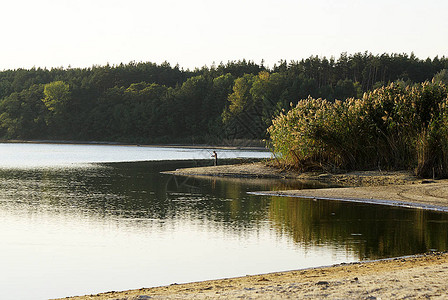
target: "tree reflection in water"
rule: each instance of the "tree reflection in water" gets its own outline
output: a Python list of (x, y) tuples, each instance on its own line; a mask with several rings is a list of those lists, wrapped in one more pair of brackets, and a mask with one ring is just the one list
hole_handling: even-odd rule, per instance
[(348, 250), (358, 254), (359, 259), (371, 259), (400, 256), (426, 252), (432, 250), (443, 251), (447, 249), (448, 227), (448, 215), (442, 213), (416, 209), (395, 208), (386, 206), (325, 200), (318, 200), (282, 197), (272, 197), (269, 211), (269, 215), (275, 227), (280, 233), (289, 235), (295, 242), (305, 246), (324, 245), (331, 244), (335, 247), (344, 247)]
[(280, 236), (289, 238), (297, 247), (308, 248), (322, 245), (355, 253), (359, 259), (371, 259), (421, 253), (432, 249), (447, 250), (448, 228), (448, 218), (446, 214), (414, 209), (408, 209), (333, 201), (248, 195), (248, 191), (295, 189), (321, 187), (315, 183), (286, 180), (256, 179), (181, 177), (160, 174), (161, 171), (194, 166), (198, 162), (190, 161), (148, 162), (103, 164), (88, 168), (47, 169), (29, 170), (12, 169), (0, 171), (1, 186), (0, 197), (5, 200), (0, 205), (39, 209), (88, 215), (94, 218), (117, 218), (131, 222), (141, 222), (145, 220), (159, 220), (163, 227), (164, 220), (184, 218), (206, 220), (208, 224), (244, 236), (246, 230), (258, 230), (267, 224)]

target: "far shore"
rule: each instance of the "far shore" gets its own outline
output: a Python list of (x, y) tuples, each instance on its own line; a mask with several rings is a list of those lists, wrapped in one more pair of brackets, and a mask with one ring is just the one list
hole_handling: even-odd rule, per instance
[(148, 147), (175, 148), (201, 149), (205, 148), (210, 149), (235, 150), (245, 150), (264, 151), (269, 152), (266, 148), (261, 146), (239, 145), (211, 145), (205, 144), (171, 143), (142, 144), (132, 143), (119, 142), (103, 141), (83, 141), (61, 140), (0, 140), (0, 143), (6, 143), (41, 144), (57, 144), (80, 145), (95, 145), (118, 146), (125, 146)]
[[(406, 257), (394, 258), (376, 261), (344, 264), (300, 270), (234, 278), (149, 288), (119, 292), (113, 292), (70, 298), (71, 299), (323, 299), (445, 299), (448, 295), (448, 253), (436, 252)], [(393, 205), (442, 211), (448, 211), (448, 180), (425, 180), (417, 178), (407, 171), (397, 172), (365, 171), (342, 174), (312, 173), (300, 174), (289, 171), (280, 171), (262, 162), (248, 164), (181, 169), (166, 173), (182, 176), (211, 176), (253, 178), (287, 178), (297, 180), (313, 180), (325, 183), (340, 184), (344, 188), (336, 188), (259, 192), (267, 195), (284, 196), (301, 198), (308, 198), (349, 201), (360, 201), (383, 205)]]

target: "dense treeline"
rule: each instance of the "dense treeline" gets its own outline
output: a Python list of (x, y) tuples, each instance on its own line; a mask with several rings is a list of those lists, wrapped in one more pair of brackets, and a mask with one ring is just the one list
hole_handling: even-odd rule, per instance
[(47, 139), (88, 141), (92, 140), (143, 143), (170, 142), (195, 143), (218, 143), (226, 139), (264, 139), (272, 119), (284, 109), (289, 109), (290, 103), (309, 97), (324, 98), (330, 101), (352, 97), (361, 97), (364, 92), (395, 81), (409, 85), (432, 79), (436, 74), (443, 77), (443, 70), (448, 68), (448, 59), (444, 57), (422, 60), (413, 55), (399, 54), (373, 55), (367, 52), (350, 55), (343, 53), (338, 59), (313, 56), (307, 59), (289, 62), (283, 61), (271, 68), (245, 60), (191, 70), (187, 70), (165, 63), (159, 65), (152, 63), (132, 63), (113, 66), (94, 66), (90, 68), (21, 69), (0, 71), (0, 137), (7, 139)]

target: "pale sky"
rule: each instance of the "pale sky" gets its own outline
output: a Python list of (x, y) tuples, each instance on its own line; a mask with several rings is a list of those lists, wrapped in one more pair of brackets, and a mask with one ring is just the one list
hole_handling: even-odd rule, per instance
[(212, 0), (50, 0), (15, 0), (2, 2), (0, 6), (0, 70), (37, 67), (89, 67), (99, 65), (147, 61), (158, 63), (167, 61), (173, 65), (179, 64), (184, 69), (241, 59), (251, 60), (257, 63), (264, 59), (266, 65), (271, 67), (280, 60), (299, 60), (314, 55), (338, 58), (342, 52), (352, 53), (368, 51), (374, 54), (391, 53), (412, 53), (421, 59), (448, 56), (448, 0), (239, 0), (216, 1)]

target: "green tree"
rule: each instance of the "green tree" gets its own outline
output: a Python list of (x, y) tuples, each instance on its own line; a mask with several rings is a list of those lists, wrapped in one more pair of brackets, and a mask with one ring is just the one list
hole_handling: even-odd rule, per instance
[(204, 102), (212, 86), (212, 82), (201, 74), (200, 76), (191, 77), (184, 82), (181, 87), (175, 90), (175, 106), (171, 108), (171, 113), (177, 118), (176, 122), (178, 125), (175, 131), (178, 135), (183, 137), (187, 136), (191, 136), (191, 137), (204, 135), (204, 131), (207, 127), (208, 114), (204, 119), (203, 117), (207, 112), (203, 112)]
[(259, 115), (257, 127), (259, 127), (264, 133), (271, 124), (272, 118), (280, 113), (283, 109), (288, 107), (291, 100), (289, 92), (289, 83), (288, 85), (286, 74), (278, 73), (274, 73), (270, 74), (265, 71), (261, 71), (255, 79), (250, 92), (252, 96), (254, 104), (253, 104), (257, 109)]
[(259, 133), (255, 126), (258, 122), (259, 113), (254, 105), (254, 102), (250, 91), (256, 76), (251, 74), (247, 74), (242, 77), (236, 79), (233, 87), (233, 91), (228, 98), (228, 104), (223, 113), (222, 114), (222, 118), (227, 130), (229, 137), (234, 138), (259, 138)]
[(433, 77), (433, 81), (436, 82), (442, 83), (446, 85), (448, 85), (448, 69), (444, 69), (439, 72)]
[(43, 87), (42, 85), (32, 85), (31, 87), (18, 93), (18, 92), (13, 93), (0, 101), (0, 127), (2, 131), (2, 137), (10, 139), (20, 139), (41, 138), (45, 137), (46, 131), (46, 124), (44, 118), (46, 109), (41, 100), (42, 99)]
[(354, 98), (356, 97), (361, 98), (362, 94), (362, 91), (359, 83), (357, 82), (353, 82), (353, 81), (349, 79), (344, 79), (346, 80), (339, 80), (336, 85), (334, 89), (334, 95), (335, 99), (342, 100), (349, 98)]
[(73, 139), (73, 133), (71, 129), (72, 125), (72, 116), (73, 112), (69, 108), (70, 92), (69, 85), (62, 81), (55, 81), (45, 85), (44, 88), (42, 101), (47, 109), (45, 116), (49, 134), (49, 138), (53, 138), (57, 139), (66, 138)]
[(229, 73), (218, 77), (213, 79), (213, 83), (211, 88), (209, 92), (204, 100), (202, 107), (202, 119), (208, 122), (208, 131), (210, 134), (210, 141), (217, 141), (221, 140), (226, 137), (221, 115), (225, 107), (228, 96), (232, 93), (232, 90), (234, 83), (235, 78)]
[(46, 84), (44, 87), (44, 97), (42, 100), (48, 110), (56, 114), (61, 113), (66, 105), (70, 97), (70, 92), (69, 85), (62, 81), (57, 81)]

